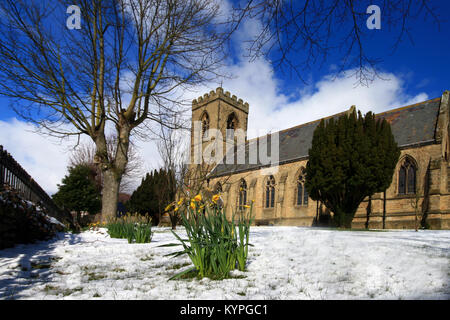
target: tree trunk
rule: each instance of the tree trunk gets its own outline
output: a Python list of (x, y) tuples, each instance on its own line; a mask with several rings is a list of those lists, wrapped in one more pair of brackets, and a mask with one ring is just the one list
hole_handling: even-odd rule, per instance
[(319, 201), (316, 201), (316, 215), (314, 220), (313, 221), (313, 226), (318, 226), (319, 222)]
[(337, 207), (334, 212), (334, 216), (335, 224), (340, 228), (351, 229), (352, 223), (352, 221), (357, 209), (349, 209)]
[(336, 226), (336, 227), (340, 228), (344, 227), (345, 223), (345, 212), (340, 208), (335, 208), (337, 209), (333, 210), (334, 215), (333, 217), (334, 223)]
[(118, 129), (118, 135), (116, 153), (113, 160), (108, 158), (107, 145), (104, 134), (98, 136), (96, 140), (96, 145), (97, 149), (96, 154), (98, 164), (103, 173), (102, 206), (102, 220), (105, 221), (108, 219), (116, 217), (118, 198), (121, 180), (128, 162), (128, 157), (129, 141), (131, 129), (125, 118), (121, 114)]
[(349, 229), (353, 228), (352, 227), (352, 221), (354, 216), (354, 212), (353, 214), (345, 214), (344, 217), (344, 228)]
[(81, 218), (81, 212), (79, 209), (76, 213), (76, 217), (78, 218), (76, 218), (78, 226), (81, 228), (82, 227)]
[(155, 215), (155, 221), (154, 225), (157, 225), (155, 226), (159, 225), (159, 224), (161, 221), (162, 214), (159, 212), (158, 211)]
[(104, 183), (102, 191), (102, 220), (105, 221), (112, 218), (116, 217), (117, 211), (118, 196), (119, 192), (120, 184), (120, 179), (118, 179), (112, 169), (111, 169), (104, 172)]
[(369, 225), (371, 212), (372, 210), (372, 206), (371, 202), (372, 198), (373, 197), (369, 196), (368, 204), (366, 210), (366, 216), (365, 229), (369, 229)]
[(175, 214), (169, 214), (169, 218), (170, 216), (172, 230), (176, 230), (177, 220), (178, 222), (178, 216)]
[(386, 213), (386, 191), (384, 191), (383, 194), (383, 211), (382, 224), (382, 228), (385, 229)]
[[(415, 211), (415, 230), (417, 233), (418, 229), (418, 208), (416, 208)], [(416, 205), (418, 205), (417, 203)]]

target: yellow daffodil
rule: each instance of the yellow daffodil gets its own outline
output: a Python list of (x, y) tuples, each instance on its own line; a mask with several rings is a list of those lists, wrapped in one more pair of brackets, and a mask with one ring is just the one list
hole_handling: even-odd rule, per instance
[(196, 208), (195, 202), (193, 201), (191, 201), (190, 206), (194, 211)]
[(172, 208), (173, 204), (172, 203), (170, 204), (166, 207), (164, 211), (168, 211)]
[(179, 207), (182, 203), (183, 203), (184, 199), (185, 198), (181, 198), (178, 202)]
[(195, 196), (194, 199), (194, 200), (198, 202), (202, 200), (201, 194), (199, 194)]
[(179, 207), (175, 207), (174, 212), (177, 212), (179, 209)]
[(215, 195), (213, 195), (212, 200), (215, 204), (219, 199), (221, 197), (217, 194)]

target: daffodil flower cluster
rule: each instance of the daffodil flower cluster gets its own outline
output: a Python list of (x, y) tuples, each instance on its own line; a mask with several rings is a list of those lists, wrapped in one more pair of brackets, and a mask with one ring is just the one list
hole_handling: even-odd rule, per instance
[(217, 205), (219, 200), (221, 199), (220, 194), (216, 194), (212, 196), (210, 200), (205, 200), (200, 193), (191, 199), (181, 198), (177, 201), (172, 202), (165, 208), (164, 213), (173, 211), (175, 213), (179, 211), (182, 207), (188, 207), (194, 211), (198, 210), (196, 209), (203, 210), (206, 206), (213, 207)]
[(244, 206), (251, 209), (233, 216), (228, 220), (223, 206), (219, 205), (220, 195), (215, 193), (210, 199), (204, 200), (201, 194), (197, 194), (194, 198), (172, 203), (165, 209), (172, 210), (179, 208), (184, 204), (184, 209), (180, 211), (181, 219), (187, 235), (187, 239), (183, 239), (172, 230), (173, 233), (180, 242), (180, 244), (170, 244), (162, 246), (171, 246), (182, 245), (184, 249), (181, 251), (175, 252), (169, 255), (177, 256), (187, 254), (191, 260), (194, 266), (174, 276), (171, 279), (179, 278), (188, 274), (196, 274), (199, 278), (208, 277), (214, 279), (223, 279), (228, 277), (230, 271), (237, 268), (241, 271), (245, 271), (248, 254), (249, 240), (249, 232), (253, 219), (251, 206)]

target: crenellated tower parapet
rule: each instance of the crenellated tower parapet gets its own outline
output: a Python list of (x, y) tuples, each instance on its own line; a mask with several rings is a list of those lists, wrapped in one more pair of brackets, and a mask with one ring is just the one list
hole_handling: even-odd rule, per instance
[(192, 109), (193, 111), (206, 105), (211, 103), (216, 100), (220, 99), (232, 106), (248, 114), (249, 110), (249, 104), (241, 99), (238, 99), (236, 95), (231, 95), (229, 91), (224, 92), (223, 88), (219, 87), (215, 90), (211, 90), (209, 93), (205, 93), (204, 95), (197, 98), (192, 101)]

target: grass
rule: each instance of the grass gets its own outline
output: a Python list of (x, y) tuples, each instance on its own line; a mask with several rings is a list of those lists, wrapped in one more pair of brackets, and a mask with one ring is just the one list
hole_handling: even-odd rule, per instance
[(88, 281), (93, 281), (100, 280), (106, 278), (106, 275), (102, 274), (92, 273), (88, 273), (89, 279), (88, 277)]
[(55, 271), (57, 274), (62, 275), (68, 275), (69, 273), (64, 272), (60, 270)]
[(168, 269), (172, 269), (177, 270), (190, 265), (190, 263), (188, 262), (186, 263), (181, 263), (173, 265), (169, 267), (168, 268)]
[(50, 293), (57, 295), (61, 294), (62, 295), (65, 297), (71, 295), (76, 292), (79, 292), (83, 290), (83, 288), (79, 287), (71, 289), (64, 289), (62, 290), (58, 287), (51, 285), (46, 285), (44, 289), (45, 292)]
[(34, 269), (47, 269), (51, 267), (51, 263), (37, 263), (31, 262), (31, 268)]
[(145, 256), (140, 258), (141, 261), (147, 261), (152, 260), (154, 259), (154, 255), (152, 254), (148, 255)]
[(68, 296), (73, 294), (73, 293), (82, 291), (84, 289), (82, 288), (75, 288), (73, 289), (66, 289), (62, 291), (62, 295), (64, 296)]
[(187, 272), (184, 272), (178, 275), (177, 279), (184, 280), (191, 280), (195, 278), (200, 279), (198, 274), (197, 270), (190, 268), (192, 269), (188, 269)]
[(233, 275), (231, 276), (230, 277), (230, 278), (235, 279), (244, 279), (248, 277), (244, 275)]
[(57, 289), (59, 288), (51, 285), (47, 285), (44, 287), (44, 291), (47, 292), (59, 290)]

